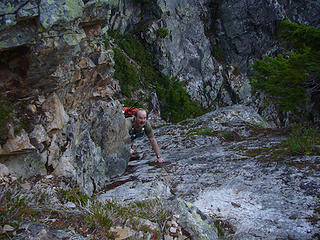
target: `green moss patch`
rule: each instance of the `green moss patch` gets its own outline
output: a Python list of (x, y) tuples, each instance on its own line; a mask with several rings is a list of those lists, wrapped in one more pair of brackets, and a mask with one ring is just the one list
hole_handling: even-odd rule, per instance
[(157, 36), (161, 38), (166, 38), (169, 34), (169, 30), (165, 28), (161, 28), (157, 29)]
[(204, 128), (202, 129), (192, 129), (188, 130), (188, 132), (186, 134), (187, 137), (195, 135), (213, 136), (216, 136), (217, 134), (218, 133), (209, 128)]
[(13, 121), (13, 113), (12, 115), (13, 108), (13, 104), (9, 101), (0, 93), (0, 139), (2, 142), (5, 141), (8, 135), (8, 133), (7, 124), (12, 121)]
[(320, 148), (317, 146), (320, 145), (320, 128), (309, 123), (301, 123), (297, 124), (293, 124), (287, 140), (283, 141), (283, 143), (288, 150), (289, 154), (294, 155), (320, 155)]

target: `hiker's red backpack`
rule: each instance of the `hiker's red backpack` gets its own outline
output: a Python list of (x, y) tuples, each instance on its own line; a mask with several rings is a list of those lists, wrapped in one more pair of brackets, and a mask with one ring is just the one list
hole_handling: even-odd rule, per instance
[(138, 108), (131, 106), (133, 107), (123, 107), (123, 111), (125, 116), (125, 118), (134, 116), (136, 111), (138, 110)]

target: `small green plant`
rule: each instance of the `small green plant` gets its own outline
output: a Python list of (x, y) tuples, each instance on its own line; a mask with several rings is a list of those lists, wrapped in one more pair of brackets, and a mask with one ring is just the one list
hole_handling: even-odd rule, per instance
[(103, 229), (103, 231), (108, 232), (115, 222), (119, 222), (129, 224), (131, 228), (140, 231), (149, 233), (154, 234), (159, 238), (161, 234), (153, 230), (147, 225), (145, 225), (141, 219), (147, 219), (153, 222), (157, 222), (159, 224), (160, 228), (164, 226), (167, 220), (170, 213), (164, 209), (162, 202), (158, 199), (154, 200), (150, 200), (140, 201), (131, 202), (125, 205), (121, 205), (113, 201), (98, 202), (100, 201), (92, 200), (88, 201), (86, 205), (80, 207), (87, 212), (86, 213), (85, 222), (90, 229)]
[(154, 199), (156, 200), (151, 200), (139, 201), (133, 202), (128, 205), (128, 208), (132, 210), (133, 215), (145, 219), (149, 219), (149, 220), (158, 222), (159, 221), (164, 221), (166, 220), (168, 216), (168, 212), (163, 208), (162, 203), (160, 199)]
[[(0, 226), (9, 225), (15, 230), (18, 228), (22, 221), (31, 221), (43, 223), (52, 229), (66, 229), (72, 226), (77, 233), (90, 234), (94, 235), (96, 239), (116, 239), (116, 233), (110, 229), (115, 226), (121, 226), (125, 225), (140, 232), (144, 232), (148, 236), (153, 236), (153, 239), (162, 239), (162, 232), (166, 226), (165, 224), (172, 214), (163, 206), (164, 202), (159, 199), (139, 201), (121, 204), (114, 201), (108, 201), (102, 202), (93, 198), (89, 198), (82, 194), (78, 187), (71, 181), (69, 186), (70, 190), (58, 189), (54, 192), (49, 191), (60, 199), (60, 203), (49, 204), (51, 195), (46, 192), (39, 192), (37, 188), (29, 190), (24, 189), (21, 184), (25, 184), (24, 179), (19, 179), (11, 183), (5, 184), (1, 183), (0, 188)], [(65, 203), (70, 201), (76, 204), (76, 209), (67, 212), (63, 211)], [(0, 233), (0, 239), (9, 239), (13, 238), (14, 231), (10, 232)], [(160, 225), (155, 228), (151, 225), (145, 219), (149, 220)], [(56, 219), (53, 223), (46, 219)]]
[(231, 131), (225, 131), (220, 135), (225, 139), (229, 139), (233, 137), (233, 132)]
[(0, 93), (0, 144), (3, 144), (6, 140), (8, 136), (9, 132), (9, 124), (10, 124), (14, 134), (16, 135), (20, 133), (23, 128), (28, 132), (32, 129), (29, 118), (31, 113), (27, 111), (28, 102), (23, 100), (18, 100), (12, 97), (7, 97)]
[(49, 202), (49, 200), (48, 202), (49, 198), (48, 194), (44, 193), (46, 192), (42, 192), (38, 194), (38, 201), (40, 206), (45, 205)]
[(219, 239), (225, 239), (225, 232), (223, 228), (221, 226), (220, 221), (215, 221), (214, 224), (217, 230)]
[(169, 34), (169, 30), (166, 28), (160, 28), (158, 29), (157, 30), (157, 36), (163, 39), (164, 38), (166, 38)]
[(14, 119), (12, 114), (13, 108), (13, 104), (7, 100), (7, 98), (0, 93), (0, 140), (4, 141), (7, 138), (8, 134), (7, 124)]
[(199, 102), (191, 100), (190, 96), (185, 89), (183, 83), (174, 78), (170, 78), (166, 76), (161, 78), (159, 83), (156, 88), (157, 95), (160, 101), (161, 111), (161, 116), (165, 119), (167, 119), (173, 122), (179, 122), (185, 119), (190, 118), (196, 117), (205, 113), (206, 111), (200, 104)]
[(310, 125), (311, 124), (305, 123), (300, 123), (298, 124), (293, 124), (291, 128), (291, 132), (288, 137), (287, 140), (283, 141), (284, 146), (286, 146), (290, 154), (295, 155), (305, 155), (320, 154), (320, 149), (316, 146), (320, 144), (320, 132), (319, 127)]
[(109, 29), (108, 31), (108, 35), (112, 38), (117, 39), (122, 37), (121, 33), (117, 30)]
[(78, 187), (77, 187), (70, 190), (59, 189), (59, 191), (61, 195), (62, 198), (60, 199), (64, 202), (72, 202), (76, 204), (80, 204), (84, 205), (92, 198), (87, 197), (86, 195), (82, 193)]
[[(9, 225), (16, 229), (22, 221), (27, 220), (34, 220), (34, 218), (39, 212), (30, 207), (29, 203), (32, 199), (24, 196), (20, 193), (21, 189), (20, 185), (17, 183), (13, 183), (12, 186), (6, 185), (5, 187), (3, 184), (0, 188), (0, 226)], [(6, 233), (8, 238), (12, 233)], [(0, 237), (1, 239), (1, 234)]]
[(187, 125), (193, 122), (195, 120), (191, 119), (188, 119), (181, 121), (179, 124), (183, 126)]
[(233, 131), (231, 131), (227, 130), (227, 131), (222, 132), (220, 136), (225, 140), (228, 141), (241, 141), (243, 139), (237, 132)]
[(112, 226), (113, 226), (113, 222), (111, 218), (108, 215), (109, 209), (110, 211), (110, 207), (108, 204), (104, 204), (98, 201), (92, 201), (89, 207), (89, 208), (86, 209), (88, 213), (86, 217), (85, 216), (85, 220), (88, 224), (88, 228), (95, 228), (102, 227), (105, 231), (109, 231)]
[(213, 47), (212, 52), (213, 55), (218, 61), (223, 63), (224, 61), (225, 63), (226, 58), (225, 60), (225, 55), (223, 50), (222, 47), (221, 47), (217, 45)]
[(270, 152), (271, 149), (270, 148), (266, 148), (260, 147), (262, 148), (256, 148), (248, 149), (245, 154), (246, 156), (251, 157), (256, 157), (261, 155), (265, 156), (266, 155)]
[(215, 133), (212, 129), (208, 128), (205, 128), (201, 129), (191, 129), (187, 132), (186, 136), (199, 135), (211, 136), (215, 135)]

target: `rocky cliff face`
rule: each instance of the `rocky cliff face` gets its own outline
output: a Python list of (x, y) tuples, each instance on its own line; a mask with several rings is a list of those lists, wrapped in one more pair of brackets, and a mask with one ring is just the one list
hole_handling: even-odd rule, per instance
[[(77, 193), (69, 179), (49, 175), (42, 178), (30, 178), (23, 181), (13, 181), (13, 177), (3, 177), (0, 183), (0, 199), (8, 199), (1, 212), (0, 224), (3, 228), (2, 233), (13, 234), (13, 239), (63, 239), (70, 238), (86, 240), (91, 239), (138, 239), (203, 240), (232, 239), (236, 240), (287, 239), (319, 239), (320, 226), (319, 215), (320, 160), (319, 155), (292, 156), (283, 145), (286, 135), (284, 129), (272, 129), (251, 106), (233, 105), (216, 110), (194, 119), (189, 119), (176, 124), (157, 125), (154, 132), (161, 149), (161, 154), (166, 161), (162, 163), (154, 163), (155, 156), (146, 138), (137, 139), (133, 144), (140, 156), (139, 160), (128, 161), (128, 170), (121, 176), (112, 178), (104, 189), (96, 194), (94, 198), (87, 199)], [(18, 226), (14, 224), (3, 226), (5, 211), (17, 202), (23, 211), (23, 203), (18, 199), (27, 199), (27, 209), (36, 209), (25, 213), (22, 221)], [(106, 232), (109, 218), (113, 220), (111, 231), (120, 235), (108, 238)], [(17, 215), (17, 208), (13, 207), (7, 216)], [(139, 205), (143, 214), (136, 214)], [(84, 150), (91, 148), (90, 144)], [(320, 154), (320, 144), (317, 147)]]
[[(120, 90), (118, 82), (113, 76), (114, 68), (113, 52), (104, 45), (108, 29), (115, 29), (125, 34), (140, 29), (139, 35), (153, 55), (157, 67), (162, 73), (178, 79), (186, 84), (186, 88), (194, 100), (199, 100), (203, 106), (212, 108), (240, 103), (251, 105), (270, 121), (274, 126), (279, 123), (279, 117), (273, 105), (265, 106), (262, 100), (251, 95), (251, 89), (247, 76), (252, 60), (267, 52), (277, 52), (278, 44), (274, 38), (279, 20), (286, 18), (299, 22), (315, 25), (319, 24), (320, 5), (318, 1), (272, 1), (260, 1), (246, 0), (240, 1), (196, 0), (118, 1), (114, 0), (68, 1), (5, 0), (0, 3), (0, 50), (1, 102), (4, 114), (1, 129), (2, 133), (0, 145), (1, 163), (9, 167), (16, 175), (23, 176), (52, 173), (76, 179), (88, 195), (104, 186), (107, 179), (124, 172), (127, 162), (127, 145), (121, 106), (117, 99), (117, 94)], [(157, 31), (162, 28), (169, 30), (169, 35), (164, 38), (159, 37)]]
[[(120, 201), (148, 199), (160, 196), (173, 202), (175, 212), (181, 214), (179, 222), (195, 239), (218, 239), (216, 224), (221, 225), (236, 239), (308, 239), (319, 236), (318, 156), (295, 158), (279, 155), (278, 144), (284, 139), (278, 131), (261, 129), (280, 124), (279, 116), (274, 106), (266, 106), (261, 97), (251, 96), (251, 88), (247, 77), (252, 60), (267, 52), (276, 53), (279, 49), (275, 36), (278, 22), (285, 18), (312, 25), (319, 25), (320, 2), (315, 0), (268, 0), (264, 1), (244, 0), (239, 1), (201, 0), (72, 0), (51, 1), (47, 0), (5, 0), (0, 2), (0, 107), (0, 177), (11, 174), (17, 177), (29, 177), (48, 174), (76, 181), (82, 191), (89, 196), (105, 187), (109, 190), (99, 196), (97, 200), (116, 199)], [(212, 108), (233, 105), (210, 113), (197, 119), (157, 129), (156, 134), (167, 162), (160, 167), (152, 164), (153, 154), (149, 146), (141, 142), (142, 160), (130, 162), (127, 174), (123, 175), (128, 165), (128, 138), (118, 94), (120, 90), (118, 80), (114, 78), (114, 62), (113, 51), (105, 45), (108, 29), (118, 30), (122, 33), (130, 33), (134, 31), (152, 53), (155, 64), (162, 73), (183, 81), (193, 99), (200, 101), (203, 106)], [(45, 190), (50, 177), (43, 179), (44, 184), (34, 189), (37, 195), (39, 189)], [(158, 35), (158, 29), (169, 29), (169, 35), (163, 38)], [(209, 136), (195, 133), (208, 129), (212, 131)], [(267, 123), (256, 111), (265, 117)], [(49, 187), (57, 195), (54, 187)], [(234, 105), (238, 103), (251, 106)], [(21, 234), (30, 234), (28, 230)], [(123, 177), (110, 179), (119, 175)], [(30, 229), (24, 225), (22, 229)]]
[(113, 96), (119, 89), (118, 82), (112, 78), (114, 61), (112, 51), (105, 49), (103, 34), (108, 26), (104, 23), (112, 18), (111, 11), (119, 11), (120, 4), (116, 1), (92, 2), (85, 4), (81, 1), (6, 1), (1, 3), (1, 17), (2, 27), (0, 36), (1, 56), (1, 90), (3, 102), (2, 107), (12, 106), (2, 129), (5, 134), (1, 139), (1, 162), (11, 169), (12, 174), (25, 177), (50, 173), (70, 177), (78, 182), (84, 192), (89, 195), (104, 186), (109, 177), (124, 173), (126, 167), (128, 151), (125, 141), (126, 135), (121, 105)]
[[(264, 1), (246, 0), (242, 1), (188, 0), (181, 1), (167, 0), (158, 0), (154, 8), (158, 9), (158, 15), (145, 15), (148, 20), (148, 29), (142, 36), (153, 51), (160, 70), (164, 73), (177, 78), (186, 83), (186, 88), (193, 98), (201, 102), (203, 106), (225, 106), (240, 103), (248, 104), (253, 106), (270, 121), (280, 125), (279, 116), (273, 105), (267, 106), (261, 101), (262, 95), (258, 99), (251, 94), (251, 88), (248, 78), (248, 71), (255, 58), (259, 58), (264, 54), (269, 53), (273, 54), (279, 52), (279, 44), (276, 38), (277, 25), (280, 21), (287, 18), (296, 22), (312, 25), (318, 25), (320, 20), (317, 14), (320, 9), (320, 4), (316, 1)], [(169, 36), (164, 39), (159, 38), (156, 33), (158, 28), (167, 28), (170, 32)]]

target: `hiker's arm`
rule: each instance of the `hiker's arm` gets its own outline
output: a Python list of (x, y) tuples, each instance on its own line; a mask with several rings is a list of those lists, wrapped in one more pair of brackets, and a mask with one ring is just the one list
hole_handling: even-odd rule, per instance
[[(157, 157), (156, 161), (159, 162), (163, 162), (164, 160), (160, 155), (159, 147), (155, 138), (154, 137), (149, 139), (153, 149)], [(159, 159), (158, 157), (159, 155)]]

